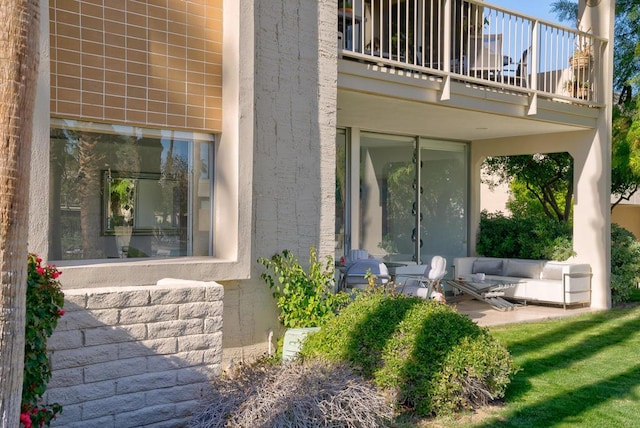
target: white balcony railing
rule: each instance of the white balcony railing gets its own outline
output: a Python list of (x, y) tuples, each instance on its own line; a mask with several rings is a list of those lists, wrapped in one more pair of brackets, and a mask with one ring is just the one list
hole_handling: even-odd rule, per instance
[(603, 103), (603, 98), (596, 83), (602, 74), (604, 41), (588, 33), (560, 26), (475, 0), (355, 0), (348, 3), (338, 0), (338, 43), (342, 57), (407, 69), (417, 72), (446, 76), (459, 80), (527, 92), (532, 94), (591, 104)]

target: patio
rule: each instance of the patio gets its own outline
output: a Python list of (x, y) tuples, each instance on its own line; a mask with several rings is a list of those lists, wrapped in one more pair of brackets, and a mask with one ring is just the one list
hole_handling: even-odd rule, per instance
[(520, 306), (511, 311), (499, 311), (493, 308), (486, 303), (473, 299), (465, 299), (450, 303), (461, 313), (467, 315), (480, 326), (491, 326), (515, 323), (541, 321), (549, 319), (567, 317), (599, 311), (589, 307), (570, 307), (565, 310), (561, 307), (555, 306), (529, 305), (525, 306)]

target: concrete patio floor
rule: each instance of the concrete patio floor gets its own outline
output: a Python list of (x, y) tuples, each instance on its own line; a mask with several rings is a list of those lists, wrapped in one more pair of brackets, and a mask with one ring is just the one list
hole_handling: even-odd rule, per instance
[(466, 299), (451, 303), (451, 305), (457, 308), (458, 312), (465, 314), (480, 326), (490, 326), (515, 323), (541, 321), (556, 318), (568, 317), (586, 313), (599, 311), (588, 307), (571, 307), (566, 309), (556, 306), (547, 306), (530, 304), (525, 306), (519, 306), (515, 309), (510, 311), (499, 311), (486, 303), (475, 299)]

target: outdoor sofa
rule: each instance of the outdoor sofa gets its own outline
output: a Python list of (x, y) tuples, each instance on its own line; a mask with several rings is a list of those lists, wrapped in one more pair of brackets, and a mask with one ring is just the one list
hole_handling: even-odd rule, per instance
[(477, 274), (485, 274), (485, 281), (496, 279), (515, 283), (514, 287), (505, 289), (504, 297), (508, 299), (522, 301), (522, 302), (560, 304), (565, 308), (569, 305), (589, 304), (591, 300), (591, 268), (589, 264), (583, 264), (564, 262), (507, 258), (472, 257), (454, 258), (454, 278), (473, 281)]

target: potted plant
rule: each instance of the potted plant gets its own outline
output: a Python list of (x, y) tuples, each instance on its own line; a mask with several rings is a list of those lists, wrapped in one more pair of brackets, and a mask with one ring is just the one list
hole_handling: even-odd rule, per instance
[(344, 1), (340, 1), (338, 4), (338, 11), (346, 14), (351, 14), (352, 12), (352, 3), (350, 2)]
[(584, 43), (574, 50), (573, 56), (569, 60), (570, 63), (574, 70), (578, 70), (588, 68), (590, 67), (592, 59), (591, 48), (588, 44)]
[(590, 81), (587, 80), (581, 81), (577, 79), (573, 79), (565, 82), (565, 87), (570, 96), (582, 99), (587, 99), (589, 96), (591, 85)]
[(577, 84), (576, 92), (576, 96), (581, 99), (586, 99), (589, 97), (590, 87), (590, 83), (587, 79), (586, 81), (579, 81)]

